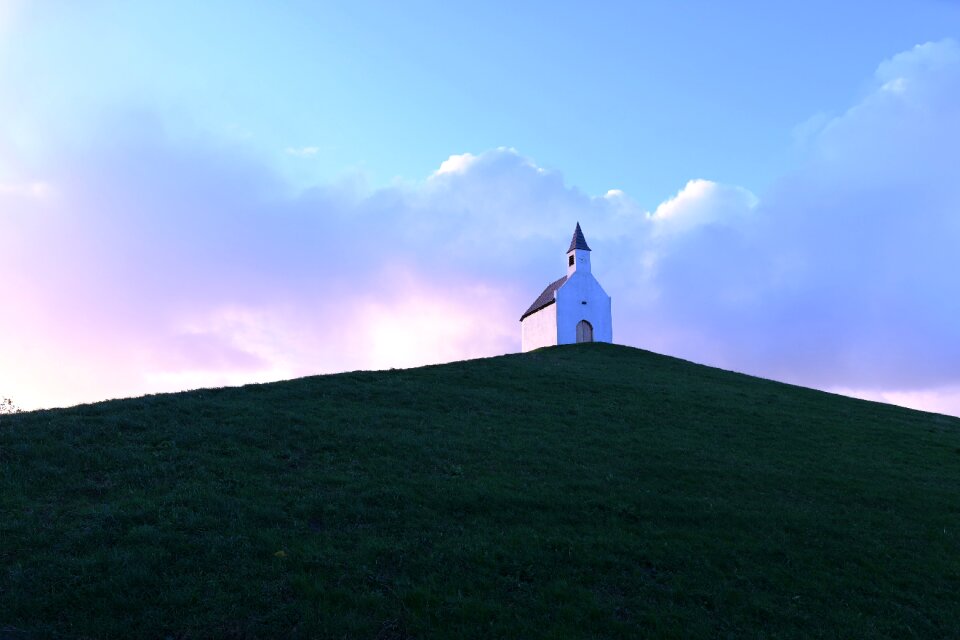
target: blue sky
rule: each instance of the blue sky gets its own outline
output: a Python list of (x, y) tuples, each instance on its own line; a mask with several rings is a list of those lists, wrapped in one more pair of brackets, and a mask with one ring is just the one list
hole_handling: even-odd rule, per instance
[[(960, 242), (960, 107), (960, 3), (941, 1), (854, 3), (453, 3), (27, 2), (0, 0), (0, 268), (14, 311), (0, 317), (0, 393), (28, 406), (46, 406), (209, 384), (233, 384), (354, 368), (409, 365), (518, 350), (518, 316), (544, 285), (562, 273), (562, 252), (577, 219), (595, 250), (594, 269), (614, 300), (615, 341), (814, 387), (960, 414), (960, 261), (952, 248)], [(329, 339), (331, 317), (347, 334)]]
[[(90, 119), (107, 116), (113, 108), (140, 107), (219, 137), (233, 138), (301, 184), (360, 171), (375, 185), (426, 175), (450, 153), (478, 152), (502, 146), (515, 147), (591, 194), (619, 187), (651, 207), (694, 175), (762, 190), (793, 163), (798, 130), (811, 119), (839, 114), (864, 93), (866, 81), (879, 61), (922, 42), (939, 40), (959, 32), (960, 4), (939, 2), (856, 3), (781, 2), (583, 3), (337, 3), (141, 2), (23, 3), (4, 41), (4, 66), (39, 129), (54, 125), (66, 135), (84, 135)], [(317, 148), (308, 161), (283, 155), (287, 148)]]

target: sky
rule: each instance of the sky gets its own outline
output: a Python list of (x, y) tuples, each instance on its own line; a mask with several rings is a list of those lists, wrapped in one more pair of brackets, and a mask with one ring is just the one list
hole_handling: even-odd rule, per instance
[(82, 2), (0, 0), (0, 393), (26, 410), (198, 387), (242, 384), (347, 370), (402, 367), (520, 351), (519, 317), (544, 286), (565, 272), (565, 250), (578, 220), (593, 251), (593, 271), (613, 300), (614, 341), (728, 369), (870, 399), (960, 416), (960, 3), (943, 0), (871, 3), (801, 2), (394, 3)]

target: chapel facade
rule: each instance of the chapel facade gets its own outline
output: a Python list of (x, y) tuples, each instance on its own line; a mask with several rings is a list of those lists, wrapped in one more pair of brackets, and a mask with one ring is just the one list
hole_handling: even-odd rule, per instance
[(548, 285), (540, 295), (520, 318), (522, 347), (523, 352), (547, 346), (585, 342), (612, 342), (611, 300), (592, 273), (590, 258), (591, 252), (578, 222), (567, 252), (567, 274)]

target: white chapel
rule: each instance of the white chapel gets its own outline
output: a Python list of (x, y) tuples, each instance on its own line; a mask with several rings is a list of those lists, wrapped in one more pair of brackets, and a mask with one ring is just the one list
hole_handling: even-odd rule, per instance
[(611, 300), (591, 272), (590, 250), (578, 222), (567, 253), (567, 274), (549, 285), (545, 289), (521, 317), (522, 348), (523, 352), (547, 346), (585, 342), (612, 342)]

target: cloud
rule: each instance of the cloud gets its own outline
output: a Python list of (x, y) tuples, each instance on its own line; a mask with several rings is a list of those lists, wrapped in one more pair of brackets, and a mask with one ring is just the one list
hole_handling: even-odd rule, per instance
[[(613, 298), (616, 341), (724, 367), (827, 389), (851, 389), (858, 395), (947, 408), (960, 384), (960, 170), (953, 158), (960, 142), (960, 62), (955, 41), (918, 46), (879, 65), (871, 92), (841, 115), (804, 127), (804, 161), (764, 194), (702, 178), (692, 179), (664, 202), (645, 207), (617, 188), (591, 197), (511, 148), (452, 155), (422, 180), (371, 190), (348, 180), (295, 193), (262, 161), (202, 133), (169, 135), (162, 121), (146, 113), (113, 114), (88, 144), (58, 147), (56, 155), (0, 174), (0, 210), (0, 267), (11, 312), (0, 314), (0, 390), (24, 406), (61, 404), (194, 386), (265, 380), (349, 369), (403, 366), (508, 352), (519, 349), (519, 315), (543, 286), (565, 272), (564, 251), (574, 223), (580, 221), (594, 250), (594, 271)], [(49, 184), (48, 197), (34, 197), (33, 184)], [(12, 177), (42, 174), (43, 182)]]
[[(103, 126), (96, 146), (63, 150), (44, 167), (58, 184), (56, 199), (23, 198), (24, 189), (0, 189), (0, 257), (11, 312), (0, 316), (0, 387), (24, 406), (58, 405), (102, 398), (178, 389), (180, 385), (237, 383), (351, 369), (406, 366), (515, 351), (518, 308), (524, 304), (526, 287), (508, 282), (511, 273), (538, 262), (509, 235), (489, 236), (486, 218), (496, 199), (465, 201), (463, 191), (484, 192), (476, 179), (442, 184), (431, 182), (360, 192), (351, 186), (327, 185), (291, 197), (272, 171), (216, 141), (169, 136), (156, 118), (134, 113)], [(523, 184), (531, 163), (510, 151), (494, 151), (477, 164), (485, 179)], [(590, 200), (560, 188), (577, 202)], [(539, 213), (528, 196), (527, 214)], [(473, 246), (465, 260), (458, 252)]]
[[(960, 62), (957, 43), (950, 40), (919, 46), (879, 66), (874, 90), (865, 99), (825, 125), (811, 140), (805, 164), (762, 196), (747, 216), (699, 189), (689, 203), (679, 197), (665, 204), (691, 216), (706, 208), (718, 216), (660, 244), (656, 283), (662, 295), (643, 312), (655, 318), (644, 323), (653, 335), (677, 335), (657, 340), (664, 349), (731, 367), (811, 385), (910, 391), (957, 383), (960, 370), (960, 257), (955, 248), (960, 238), (960, 166), (952, 160), (960, 140)], [(898, 80), (895, 92), (888, 84)]]
[(311, 157), (316, 155), (320, 149), (316, 146), (307, 146), (299, 148), (289, 147), (284, 151), (289, 155), (300, 157)]
[(435, 171), (434, 176), (455, 173), (462, 173), (467, 170), (472, 163), (476, 158), (473, 154), (465, 153), (464, 154), (452, 155), (446, 160), (442, 162), (439, 168)]
[(748, 190), (741, 187), (722, 185), (709, 180), (696, 179), (690, 181), (673, 197), (660, 204), (650, 216), (654, 226), (655, 233), (680, 233), (715, 222), (730, 226), (739, 222), (736, 218), (748, 213), (756, 207), (758, 200), (756, 196)]

